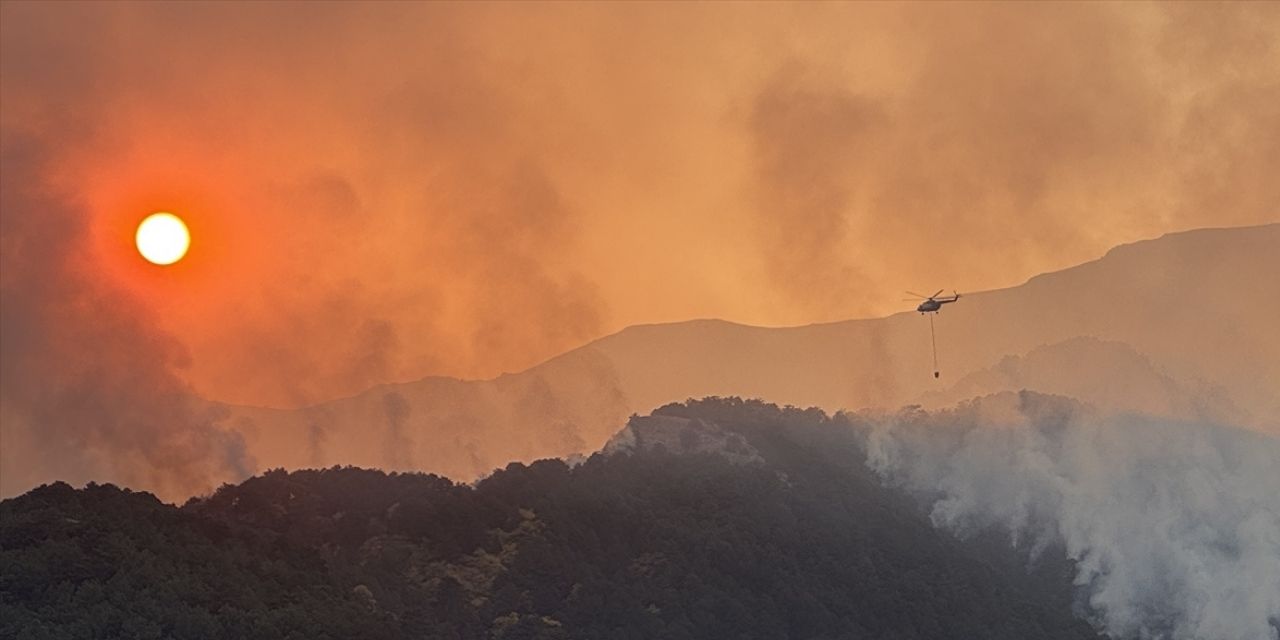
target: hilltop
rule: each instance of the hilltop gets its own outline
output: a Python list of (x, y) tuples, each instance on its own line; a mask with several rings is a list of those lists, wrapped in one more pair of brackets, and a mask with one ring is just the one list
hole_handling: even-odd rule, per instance
[(1073, 616), (1072, 564), (1052, 556), (1031, 564), (997, 539), (958, 540), (935, 528), (913, 500), (883, 486), (866, 466), (862, 437), (846, 418), (752, 402), (712, 399), (662, 407), (651, 418), (634, 420), (611, 449), (572, 467), (557, 459), (510, 465), (471, 487), (426, 474), (394, 474), (351, 468), (266, 473), (177, 508), (145, 494), (97, 484), (77, 490), (59, 482), (0, 503), (0, 635), (28, 638), (215, 637), (398, 638), (940, 638), (1081, 639), (1097, 637), (1087, 623)]

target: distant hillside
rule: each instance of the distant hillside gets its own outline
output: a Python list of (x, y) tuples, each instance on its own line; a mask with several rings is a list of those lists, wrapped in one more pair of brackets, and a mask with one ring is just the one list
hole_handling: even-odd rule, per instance
[(1234, 424), (1247, 421), (1248, 417), (1233, 404), (1228, 393), (1222, 388), (1173, 379), (1144, 356), (1126, 344), (1079, 337), (1050, 345), (1039, 347), (1022, 356), (1007, 356), (991, 367), (967, 375), (945, 390), (926, 392), (917, 399), (918, 404), (935, 409), (949, 406), (977, 397), (1024, 389), (1088, 400), (1097, 407), (1106, 411), (1140, 413), (1146, 416), (1196, 420), (1214, 424)]
[[(715, 321), (633, 327), (566, 356), (596, 351), (615, 365), (620, 386), (641, 411), (673, 397), (735, 394), (802, 406), (857, 408), (875, 406), (892, 408), (1005, 358), (1080, 336), (1127, 344), (1178, 380), (1199, 380), (1229, 389), (1236, 402), (1256, 419), (1280, 420), (1280, 335), (1273, 328), (1280, 315), (1280, 289), (1269, 276), (1280, 272), (1280, 223), (1257, 227), (1197, 230), (1117, 247), (1099, 260), (1034, 278), (1019, 287), (969, 294), (936, 316), (942, 380), (932, 378), (928, 320), (911, 311), (884, 318), (779, 329), (756, 328)], [(563, 370), (567, 364), (551, 361), (548, 370)], [(1093, 371), (1094, 375), (1106, 379), (1107, 371)]]
[(510, 465), (472, 488), (429, 475), (384, 473), (350, 468), (293, 472), (273, 471), (176, 509), (145, 494), (99, 485), (77, 490), (58, 483), (0, 503), (0, 636), (35, 640), (70, 638), (893, 638), (1078, 639), (1099, 637), (1072, 613), (1072, 567), (1051, 553), (1031, 567), (996, 539), (961, 542), (935, 529), (915, 504), (882, 486), (868, 469), (857, 430), (816, 410), (785, 410), (757, 402), (710, 400), (663, 407), (653, 418), (634, 420), (610, 449), (573, 468), (557, 460)]
[[(1189, 231), (1115, 248), (1099, 260), (1035, 278), (1016, 288), (969, 294), (936, 317), (942, 377), (933, 379), (927, 320), (910, 311), (885, 318), (789, 328), (757, 328), (713, 320), (633, 327), (562, 355), (532, 369), (484, 382), (438, 378), (375, 388), (357, 396), (296, 410), (235, 407), (225, 424), (243, 433), (259, 465), (291, 468), (351, 464), (398, 469), (432, 469), (460, 478), (476, 477), (511, 460), (528, 460), (597, 450), (632, 413), (643, 413), (671, 399), (712, 395), (758, 397), (785, 404), (827, 408), (898, 407), (937, 392), (954, 393), (973, 383), (976, 392), (1001, 390), (965, 377), (998, 368), (1007, 356), (1025, 357), (1027, 367), (1044, 359), (1031, 351), (1084, 336), (1104, 341), (1149, 363), (1152, 374), (1180, 389), (1211, 390), (1215, 406), (1231, 408), (1233, 422), (1280, 434), (1280, 333), (1273, 328), (1280, 316), (1280, 294), (1273, 275), (1280, 272), (1280, 224), (1253, 227)], [(1093, 350), (1056, 350), (1055, 366), (1073, 369), (1083, 400), (1112, 404), (1130, 369), (1110, 367), (1130, 360), (1097, 359)], [(1006, 389), (1057, 381), (1044, 377), (1005, 377)], [(1090, 398), (1091, 389), (1111, 396)]]

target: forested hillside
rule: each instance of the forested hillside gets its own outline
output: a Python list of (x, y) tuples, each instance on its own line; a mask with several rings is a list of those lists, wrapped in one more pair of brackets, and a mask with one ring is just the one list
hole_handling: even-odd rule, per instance
[(100, 484), (77, 490), (59, 482), (0, 503), (0, 636), (33, 640), (75, 638), (1005, 638), (1022, 640), (1096, 637), (1089, 625), (1072, 615), (1071, 569), (1051, 552), (1030, 565), (997, 539), (958, 541), (935, 529), (910, 500), (882, 487), (865, 467), (858, 431), (839, 417), (754, 402), (712, 399), (662, 407), (651, 420), (637, 419), (609, 450), (573, 467), (557, 459), (509, 466), (471, 487), (435, 476), (346, 468), (288, 473), (276, 470), (176, 508), (145, 494)]

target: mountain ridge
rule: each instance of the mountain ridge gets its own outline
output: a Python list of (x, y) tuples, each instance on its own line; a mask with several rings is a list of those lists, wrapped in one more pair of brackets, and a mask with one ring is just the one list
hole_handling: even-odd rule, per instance
[(1280, 313), (1280, 297), (1251, 292), (1259, 272), (1280, 272), (1280, 223), (1260, 226), (1183, 231), (1116, 247), (1094, 261), (1034, 277), (1016, 287), (971, 293), (936, 317), (941, 380), (933, 380), (927, 322), (910, 310), (884, 317), (785, 327), (760, 327), (716, 319), (635, 325), (558, 355), (524, 371), (474, 381), (437, 377), (376, 387), (358, 395), (293, 410), (232, 406), (224, 427), (242, 433), (260, 466), (302, 467), (347, 463), (396, 469), (433, 468), (456, 477), (479, 476), (509, 460), (530, 460), (596, 450), (631, 416), (681, 398), (734, 395), (830, 410), (902, 406), (945, 384), (1043, 346), (1085, 336), (1122, 344), (1147, 358), (1178, 384), (1226, 388), (1245, 425), (1280, 433), (1280, 402), (1272, 391), (1280, 386), (1280, 345), (1269, 325)]
[[(645, 329), (704, 324), (714, 324), (747, 329), (777, 330), (800, 329), (844, 325), (850, 323), (882, 320), (893, 317), (911, 315), (914, 311), (900, 311), (888, 315), (846, 319), (791, 325), (760, 325), (713, 317), (704, 317), (662, 322), (650, 322), (631, 324), (615, 331), (590, 340), (578, 346), (516, 371), (504, 371), (493, 376), (473, 378), (443, 375), (429, 375), (418, 378), (380, 383), (363, 390), (324, 400), (296, 406), (287, 406), (225, 403), (228, 407), (279, 410), (283, 411), (300, 410), (357, 397), (383, 389), (436, 381), (477, 382), (490, 382), (512, 376), (518, 376), (562, 358), (580, 349), (587, 348), (623, 335)], [(1188, 234), (1208, 234), (1241, 230), (1280, 227), (1280, 223), (1229, 227), (1207, 227), (1168, 232), (1158, 236), (1116, 245), (1097, 258), (1059, 269), (1030, 276), (1020, 283), (1004, 287), (962, 292), (965, 297), (994, 293), (1018, 288), (1034, 281), (1085, 266), (1104, 259), (1117, 252), (1124, 252), (1131, 248)]]

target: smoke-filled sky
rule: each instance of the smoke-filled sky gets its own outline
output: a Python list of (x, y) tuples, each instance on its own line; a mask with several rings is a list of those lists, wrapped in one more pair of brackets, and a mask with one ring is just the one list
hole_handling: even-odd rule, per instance
[[(1271, 222), (1280, 214), (1280, 4), (813, 4), (43, 3), (5, 2), (2, 9), (3, 247), (3, 393), (7, 418), (71, 422), (65, 411), (116, 416), (154, 404), (189, 416), (189, 395), (236, 403), (296, 406), (431, 374), (484, 377), (517, 370), (631, 324), (709, 316), (756, 324), (799, 324), (896, 312), (904, 289), (988, 289), (1097, 257), (1114, 245), (1179, 229)], [(194, 238), (188, 258), (164, 269), (142, 261), (131, 242), (137, 222), (157, 209), (186, 217)]]

